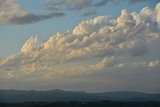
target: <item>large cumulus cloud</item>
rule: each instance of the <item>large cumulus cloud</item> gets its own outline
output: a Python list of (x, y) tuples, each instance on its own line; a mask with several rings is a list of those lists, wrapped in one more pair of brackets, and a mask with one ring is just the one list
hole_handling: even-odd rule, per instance
[[(33, 85), (37, 81), (47, 81), (46, 85), (50, 85), (48, 87), (53, 84), (58, 87), (57, 85), (57, 81), (62, 84), (70, 84), (71, 87), (76, 84), (76, 82), (86, 86), (87, 82), (91, 84), (91, 87), (98, 83), (100, 90), (106, 89), (106, 91), (108, 86), (114, 87), (107, 90), (112, 90), (116, 89), (123, 90), (136, 90), (158, 92), (159, 88), (160, 80), (157, 75), (160, 75), (160, 47), (160, 16), (159, 18), (160, 10), (160, 4), (156, 4), (158, 5), (153, 9), (146, 7), (142, 9), (139, 13), (129, 13), (126, 9), (122, 10), (120, 16), (116, 18), (109, 16), (100, 16), (96, 18), (81, 22), (80, 24), (73, 29), (73, 31), (64, 33), (58, 33), (52, 36), (46, 41), (41, 40), (38, 36), (33, 36), (22, 46), (21, 51), (17, 54), (4, 58), (0, 58), (0, 74), (2, 81), (29, 81), (33, 82)], [(94, 90), (86, 87), (84, 90)], [(47, 83), (49, 81), (55, 81), (52, 83)], [(72, 81), (68, 79), (72, 77)]]

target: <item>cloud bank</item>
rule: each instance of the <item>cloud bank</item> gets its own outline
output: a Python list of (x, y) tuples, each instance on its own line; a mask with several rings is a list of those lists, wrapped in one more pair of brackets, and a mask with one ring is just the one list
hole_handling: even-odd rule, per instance
[[(38, 36), (33, 36), (26, 41), (22, 47), (20, 52), (11, 56), (0, 59), (0, 83), (4, 88), (9, 87), (14, 87), (17, 85), (13, 85), (13, 81), (18, 81), (20, 86), (19, 87), (23, 86), (23, 83), (30, 84), (24, 87), (30, 86), (30, 88), (37, 88), (46, 89), (43, 87), (50, 87), (54, 86), (60, 88), (76, 89), (75, 86), (80, 90), (85, 90), (94, 91), (101, 90), (99, 91), (108, 90), (136, 90), (152, 92), (159, 92), (160, 86), (159, 88), (160, 81), (159, 77), (160, 73), (160, 27), (160, 3), (153, 9), (145, 7), (138, 13), (134, 12), (130, 13), (125, 9), (122, 10), (120, 15), (116, 18), (109, 16), (100, 16), (94, 19), (83, 21), (70, 32), (62, 33), (58, 33), (52, 36), (46, 41), (41, 40)], [(99, 87), (95, 88), (94, 87), (96, 83)], [(38, 84), (38, 81), (42, 83), (43, 84)], [(76, 86), (78, 82), (79, 86)]]

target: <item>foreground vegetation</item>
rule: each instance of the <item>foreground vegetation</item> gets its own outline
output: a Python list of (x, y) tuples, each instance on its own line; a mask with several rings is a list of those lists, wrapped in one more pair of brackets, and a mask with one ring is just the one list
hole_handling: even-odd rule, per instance
[(160, 107), (160, 102), (149, 101), (145, 102), (123, 102), (107, 101), (91, 102), (83, 102), (75, 101), (71, 101), (69, 102), (49, 102), (51, 103), (47, 102), (32, 102), (16, 103), (0, 103), (0, 107)]

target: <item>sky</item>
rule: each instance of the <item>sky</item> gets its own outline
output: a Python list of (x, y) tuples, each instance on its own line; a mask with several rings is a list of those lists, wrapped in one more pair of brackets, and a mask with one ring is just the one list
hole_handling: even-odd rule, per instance
[(117, 91), (136, 91), (154, 93), (160, 93), (160, 81), (159, 77), (160, 73), (160, 48), (159, 50), (160, 42), (160, 0), (57, 0), (0, 0), (0, 89), (25, 89), (48, 90), (53, 89), (78, 90), (92, 92)]

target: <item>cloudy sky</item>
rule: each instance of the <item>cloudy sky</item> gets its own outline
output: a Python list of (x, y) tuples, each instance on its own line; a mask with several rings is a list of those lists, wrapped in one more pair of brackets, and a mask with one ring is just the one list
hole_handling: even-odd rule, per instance
[(160, 93), (160, 37), (160, 0), (0, 0), (0, 89), (27, 89), (48, 90), (53, 89), (78, 90), (92, 92), (117, 91), (135, 91), (155, 93)]

